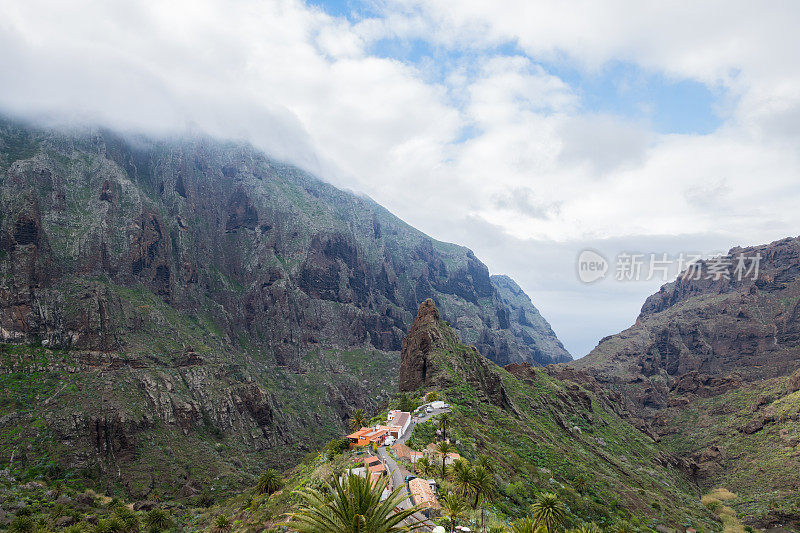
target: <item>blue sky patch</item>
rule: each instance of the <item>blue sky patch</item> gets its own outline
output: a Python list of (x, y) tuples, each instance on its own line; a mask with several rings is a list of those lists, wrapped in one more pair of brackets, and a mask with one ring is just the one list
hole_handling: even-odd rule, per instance
[(557, 64), (542, 64), (548, 72), (561, 78), (579, 94), (583, 109), (590, 112), (614, 114), (632, 120), (642, 120), (650, 123), (655, 132), (666, 134), (708, 134), (716, 130), (723, 122), (717, 111), (721, 100), (725, 95), (721, 89), (714, 89), (694, 80), (673, 80), (659, 74), (649, 73), (632, 63), (618, 62), (607, 65), (598, 72), (584, 72), (571, 67), (566, 62)]
[[(427, 82), (443, 84), (451, 70), (458, 68), (464, 70), (469, 77), (479, 75), (478, 66), (482, 59), (495, 56), (525, 56), (565, 82), (579, 95), (582, 112), (616, 115), (626, 120), (647, 122), (657, 134), (710, 134), (724, 122), (717, 112), (725, 95), (722, 89), (711, 88), (693, 80), (674, 80), (657, 73), (649, 72), (630, 62), (611, 62), (598, 71), (588, 71), (578, 68), (567, 58), (558, 61), (539, 62), (527, 55), (512, 41), (487, 49), (455, 49), (438, 46), (424, 39), (385, 38), (373, 43), (368, 52), (377, 57), (393, 59), (418, 67)], [(369, 17), (381, 16), (379, 5), (361, 0), (309, 0), (309, 4), (320, 8), (332, 16), (344, 17), (353, 22)], [(451, 93), (454, 105), (459, 106), (461, 96)]]

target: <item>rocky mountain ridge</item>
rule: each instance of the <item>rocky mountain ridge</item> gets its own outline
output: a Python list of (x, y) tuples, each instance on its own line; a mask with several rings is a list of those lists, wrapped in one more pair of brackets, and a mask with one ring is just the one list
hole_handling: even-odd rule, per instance
[(92, 316), (69, 316), (58, 299), (66, 297), (58, 285), (96, 275), (124, 288), (140, 285), (176, 308), (193, 312), (208, 311), (225, 335), (249, 337), (271, 354), (277, 365), (297, 367), (302, 351), (322, 343), (350, 346), (369, 344), (380, 350), (397, 350), (420, 301), (432, 296), (465, 341), (474, 344), (499, 364), (523, 360), (537, 364), (571, 360), (546, 323), (519, 322), (502, 300), (485, 267), (467, 248), (432, 240), (368, 200), (337, 189), (297, 169), (272, 161), (247, 145), (222, 143), (204, 139), (170, 141), (130, 140), (102, 130), (81, 135), (31, 129), (7, 121), (2, 124), (2, 213), (0, 239), (5, 284), (0, 307), (0, 333), (5, 341), (43, 341), (47, 346), (103, 350), (130, 349), (123, 332), (114, 330), (113, 298), (98, 297), (98, 289), (80, 298), (97, 300)]
[[(605, 387), (619, 392), (631, 402), (634, 414), (669, 451), (687, 461), (692, 477), (700, 486), (709, 489), (722, 486), (740, 494), (733, 506), (753, 524), (763, 527), (800, 523), (796, 492), (800, 484), (800, 394), (797, 386), (800, 374), (800, 238), (788, 238), (764, 245), (733, 249), (724, 257), (701, 262), (697, 268), (691, 269), (647, 299), (635, 324), (621, 333), (603, 339), (589, 355), (568, 365), (588, 373)], [(735, 271), (742, 257), (747, 269), (756, 261), (758, 266), (741, 276)]]
[(530, 361), (538, 364), (568, 359), (566, 352), (537, 345), (537, 327), (518, 322), (505, 305), (485, 266), (468, 249), (434, 240), (410, 227), (373, 202), (339, 190), (291, 166), (271, 160), (250, 146), (203, 138), (168, 140), (123, 137), (105, 130), (58, 131), (38, 128), (2, 119), (0, 131), (0, 461), (27, 472), (50, 467), (117, 488), (140, 499), (152, 492), (195, 492), (202, 486), (225, 492), (255, 476), (264, 463), (286, 464), (340, 433), (349, 414), (358, 407), (372, 411), (390, 399), (396, 388), (401, 341), (421, 299), (434, 298), (464, 339), (479, 346), (499, 362)]

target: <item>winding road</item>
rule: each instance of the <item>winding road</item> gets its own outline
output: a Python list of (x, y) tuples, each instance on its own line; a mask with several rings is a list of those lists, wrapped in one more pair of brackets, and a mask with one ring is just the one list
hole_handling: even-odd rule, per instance
[[(406, 496), (406, 498), (397, 506), (403, 510), (413, 507), (413, 503), (405, 480), (405, 476), (410, 475), (408, 471), (394, 460), (389, 453), (386, 446), (382, 446), (377, 449), (378, 455), (384, 463), (391, 476), (391, 487), (393, 490), (402, 486)], [(408, 429), (403, 436), (398, 439), (396, 443), (405, 443), (411, 435), (415, 426), (419, 422), (424, 422), (429, 420), (439, 414), (452, 412), (450, 408), (446, 409), (435, 409), (430, 413), (425, 413), (420, 418), (412, 417), (411, 422)], [(423, 514), (418, 512), (413, 515), (415, 520), (424, 522), (428, 520)]]

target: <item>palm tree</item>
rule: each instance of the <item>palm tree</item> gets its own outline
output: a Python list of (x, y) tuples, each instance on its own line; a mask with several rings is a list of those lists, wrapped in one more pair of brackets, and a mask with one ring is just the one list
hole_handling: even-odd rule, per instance
[(447, 456), (455, 451), (455, 448), (450, 443), (446, 441), (442, 441), (435, 446), (436, 452), (442, 456), (442, 478), (445, 478), (446, 474), (446, 464)]
[[(473, 509), (476, 509), (481, 500), (486, 501), (492, 499), (495, 493), (495, 481), (492, 475), (488, 470), (481, 466), (476, 466), (472, 468), (471, 477), (471, 484), (475, 497)], [(481, 506), (481, 529), (483, 529), (484, 519), (484, 508)]]
[(438, 417), (438, 427), (442, 432), (442, 440), (447, 440), (447, 430), (450, 426), (452, 422), (452, 417), (448, 413), (444, 413)]
[(432, 475), (435, 469), (434, 465), (430, 461), (427, 457), (422, 457), (415, 462), (415, 467), (417, 471), (421, 476), (428, 477)]
[(468, 462), (464, 459), (458, 459), (451, 468), (451, 478), (458, 494), (465, 498), (470, 497), (473, 489), (473, 483), (472, 470)]
[(282, 480), (279, 474), (274, 469), (268, 469), (259, 479), (255, 491), (257, 495), (261, 495), (265, 494), (269, 496), (278, 491), (282, 486)]
[(457, 520), (463, 517), (467, 511), (468, 508), (465, 502), (459, 496), (454, 493), (449, 493), (441, 498), (439, 503), (443, 514), (449, 519), (451, 530), (455, 528), (457, 524)]
[(572, 484), (574, 489), (581, 494), (585, 492), (588, 487), (588, 482), (585, 476), (579, 475), (574, 479)]
[(481, 455), (476, 459), (475, 464), (484, 468), (491, 473), (495, 472), (494, 471), (494, 460), (486, 455)]
[(543, 492), (537, 495), (536, 500), (532, 505), (532, 518), (537, 529), (541, 527), (549, 531), (553, 531), (562, 524), (566, 516), (566, 507), (556, 494), (548, 492)]
[(349, 425), (351, 430), (355, 431), (367, 425), (368, 421), (363, 409), (357, 409), (353, 414), (349, 420)]
[(476, 466), (472, 468), (471, 475), (471, 483), (472, 489), (475, 494), (475, 501), (472, 508), (476, 508), (481, 498), (482, 499), (488, 499), (493, 496), (495, 488), (494, 478), (488, 470), (481, 466)]
[(419, 506), (396, 512), (395, 508), (406, 499), (403, 487), (398, 487), (382, 502), (381, 497), (389, 481), (389, 477), (383, 477), (373, 486), (369, 478), (351, 474), (347, 474), (341, 478), (335, 477), (324, 492), (309, 488), (299, 489), (296, 494), (302, 499), (303, 506), (299, 511), (290, 514), (290, 522), (282, 524), (300, 533), (394, 533), (419, 530), (423, 525), (417, 522), (408, 527), (402, 523), (419, 510)]
[(511, 524), (511, 533), (536, 533), (537, 528), (536, 528), (532, 519), (528, 517), (520, 519)]

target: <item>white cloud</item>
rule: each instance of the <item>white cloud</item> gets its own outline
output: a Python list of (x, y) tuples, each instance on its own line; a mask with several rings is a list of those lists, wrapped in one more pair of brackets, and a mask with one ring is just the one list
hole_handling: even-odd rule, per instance
[[(544, 316), (554, 316), (555, 330), (578, 336), (565, 307), (597, 306), (598, 297), (571, 276), (572, 256), (592, 238), (616, 245), (666, 242), (691, 245), (756, 243), (796, 233), (800, 226), (797, 140), (800, 136), (800, 69), (795, 56), (800, 44), (800, 8), (794, 3), (711, 2), (693, 3), (429, 0), (405, 0), (381, 4), (382, 14), (356, 21), (332, 17), (297, 0), (122, 1), (78, 0), (69, 3), (38, 0), (0, 0), (0, 108), (23, 113), (64, 113), (121, 128), (163, 133), (197, 128), (224, 137), (246, 137), (276, 157), (297, 163), (340, 185), (368, 194), (403, 218), (435, 236), (474, 247), (492, 270), (514, 273), (535, 298), (544, 294)], [(649, 124), (584, 109), (582, 91), (536, 64), (543, 59), (584, 72), (600, 71), (609, 61), (635, 63), (645, 74), (698, 81), (727, 94), (720, 108), (725, 123), (709, 135), (658, 135)], [(439, 55), (414, 65), (370, 54), (383, 39), (426, 41)], [(630, 302), (646, 296), (650, 286), (603, 294), (615, 320), (581, 328), (599, 338), (614, 324), (632, 320)], [(501, 53), (497, 46), (512, 43), (520, 53)], [(581, 353), (586, 339), (566, 342)], [(553, 250), (545, 254), (528, 253), (528, 247)], [(619, 91), (636, 80), (620, 80)], [(560, 268), (563, 275), (551, 276), (548, 270)]]

